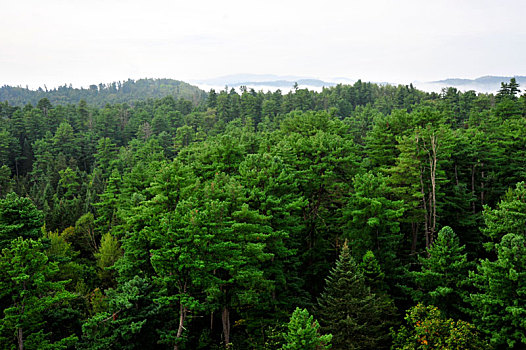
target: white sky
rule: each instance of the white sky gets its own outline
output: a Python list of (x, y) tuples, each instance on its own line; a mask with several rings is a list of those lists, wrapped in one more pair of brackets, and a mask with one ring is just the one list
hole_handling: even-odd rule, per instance
[(305, 76), (319, 78), (342, 77), (375, 81), (403, 82), (436, 80), (450, 77), (473, 78), (485, 75), (526, 75), (526, 1), (520, 0), (374, 0), (320, 1), (272, 0), (212, 1), (196, 0), (174, 1), (152, 0), (0, 0), (0, 84), (56, 87), (70, 82), (76, 87), (131, 78), (170, 78), (182, 80), (202, 79), (237, 73), (252, 73)]

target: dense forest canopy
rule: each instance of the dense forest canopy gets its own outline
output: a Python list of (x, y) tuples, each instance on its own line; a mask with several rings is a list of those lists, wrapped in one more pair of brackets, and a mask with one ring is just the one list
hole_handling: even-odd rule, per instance
[(184, 98), (196, 104), (203, 101), (206, 97), (206, 93), (198, 88), (187, 83), (180, 81), (169, 79), (144, 79), (134, 80), (130, 79), (126, 81), (113, 82), (106, 84), (101, 83), (96, 85), (91, 85), (87, 88), (74, 88), (70, 85), (64, 85), (48, 90), (47, 86), (40, 87), (36, 90), (31, 90), (28, 88), (5, 86), (0, 87), (0, 101), (8, 101), (10, 105), (17, 106), (24, 106), (28, 104), (35, 105), (42, 99), (47, 99), (54, 105), (59, 104), (63, 105), (72, 104), (77, 104), (82, 100), (86, 101), (89, 105), (103, 107), (107, 104), (121, 104), (125, 103), (132, 104), (138, 100), (145, 100), (149, 98), (159, 99), (168, 96), (172, 96), (175, 98)]
[(526, 99), (514, 78), (495, 95), (447, 88), (440, 93), (426, 93), (409, 86), (383, 86), (359, 81), (352, 85), (340, 85), (317, 92), (297, 88), (287, 94), (247, 89), (202, 93), (181, 82), (147, 80), (78, 90), (63, 87), (46, 93), (3, 87), (0, 94), (0, 166), (0, 347), (24, 349), (329, 349), (522, 349), (526, 344)]

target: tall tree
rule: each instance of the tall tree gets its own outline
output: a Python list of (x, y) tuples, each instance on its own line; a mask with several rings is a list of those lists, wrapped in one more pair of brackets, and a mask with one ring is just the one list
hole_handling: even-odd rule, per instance
[(26, 197), (21, 197), (14, 193), (9, 193), (4, 199), (0, 199), (0, 248), (4, 248), (13, 240), (19, 237), (37, 239), (42, 236), (41, 229), (43, 225), (43, 213), (37, 209), (30, 199)]
[(359, 267), (351, 255), (348, 247), (345, 243), (338, 260), (326, 280), (326, 286), (318, 301), (316, 314), (325, 333), (333, 334), (332, 342), (334, 349), (389, 349), (389, 327), (393, 325), (395, 310), (394, 305), (388, 299), (382, 298), (371, 292)]
[(380, 263), (383, 270), (388, 272), (391, 278), (395, 278), (395, 270), (400, 265), (397, 257), (402, 235), (400, 231), (400, 221), (404, 213), (404, 208), (401, 200), (395, 201), (389, 199), (389, 191), (385, 177), (379, 174), (368, 173), (356, 175), (353, 179), (353, 189), (344, 212), (347, 224), (346, 235), (350, 241), (350, 246), (353, 256), (358, 260), (369, 250), (373, 251)]
[(73, 345), (78, 338), (74, 335), (69, 335), (61, 339), (56, 337), (60, 330), (52, 330), (46, 327), (46, 319), (51, 309), (64, 307), (64, 304), (73, 299), (74, 295), (66, 291), (64, 287), (65, 281), (56, 282), (52, 280), (53, 275), (57, 273), (58, 269), (55, 263), (50, 263), (44, 251), (44, 245), (39, 241), (20, 237), (12, 241), (9, 247), (3, 249), (0, 258), (0, 299), (3, 305), (2, 312), (3, 316), (0, 320), (0, 342), (3, 348), (13, 348), (16, 343), (19, 350), (48, 348), (53, 349), (65, 349)]
[(486, 259), (481, 261), (477, 268), (477, 272), (471, 274), (474, 286), (478, 289), (478, 293), (472, 294), (471, 298), (473, 318), (476, 325), (480, 327), (489, 338), (492, 345), (498, 348), (508, 347), (515, 349), (523, 349), (526, 345), (526, 237), (520, 234), (510, 233), (502, 237), (501, 241), (496, 246), (497, 259), (493, 261)]
[(485, 225), (481, 230), (488, 241), (485, 245), (488, 249), (492, 249), (495, 243), (498, 243), (504, 235), (511, 233), (526, 237), (526, 182), (521, 182), (516, 184), (515, 188), (510, 188), (499, 203), (497, 204), (495, 209), (491, 209), (488, 205), (484, 207), (483, 216)]
[(415, 299), (427, 305), (437, 305), (446, 316), (454, 319), (465, 318), (468, 307), (467, 303), (469, 295), (467, 285), (468, 272), (470, 265), (467, 260), (467, 255), (464, 251), (465, 246), (460, 246), (458, 237), (450, 227), (446, 226), (440, 230), (435, 241), (431, 247), (427, 249), (427, 255), (424, 257), (420, 257), (421, 271), (416, 271), (411, 274), (418, 288), (415, 294)]

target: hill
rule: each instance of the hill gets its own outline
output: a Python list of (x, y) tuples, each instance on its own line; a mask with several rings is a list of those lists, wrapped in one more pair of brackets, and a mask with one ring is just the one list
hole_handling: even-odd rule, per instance
[(28, 104), (36, 105), (40, 99), (47, 98), (53, 105), (58, 104), (76, 104), (81, 100), (85, 100), (88, 104), (101, 107), (108, 103), (112, 104), (119, 103), (132, 103), (138, 100), (144, 100), (150, 98), (161, 98), (167, 96), (172, 96), (189, 100), (196, 104), (203, 100), (206, 96), (206, 92), (197, 87), (184, 82), (170, 79), (148, 79), (132, 80), (131, 79), (121, 82), (114, 82), (107, 84), (90, 85), (90, 88), (74, 88), (66, 85), (50, 90), (40, 88), (37, 90), (32, 90), (20, 87), (4, 86), (0, 88), (0, 101), (7, 101), (10, 105), (22, 106)]
[[(454, 78), (428, 82), (417, 82), (413, 83), (419, 88), (428, 91), (439, 91), (443, 88), (448, 87), (454, 87), (463, 91), (473, 90), (478, 92), (487, 93), (496, 93), (501, 87), (501, 82), (508, 83), (513, 76), (483, 76), (475, 79), (464, 79)], [(526, 76), (514, 76), (517, 82), (522, 86), (526, 86)]]

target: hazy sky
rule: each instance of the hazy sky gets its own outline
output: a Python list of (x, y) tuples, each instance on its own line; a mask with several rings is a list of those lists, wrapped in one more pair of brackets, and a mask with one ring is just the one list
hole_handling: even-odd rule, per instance
[(406, 82), (417, 80), (436, 80), (451, 77), (475, 78), (484, 75), (526, 75), (526, 1), (488, 0), (425, 1), (421, 0), (299, 1), (280, 0), (244, 1), (81, 0), (0, 0), (0, 84), (52, 87), (70, 82), (76, 87), (96, 83), (147, 77), (186, 80), (208, 78), (237, 73), (253, 73), (306, 76), (319, 78), (342, 77), (375, 81)]

